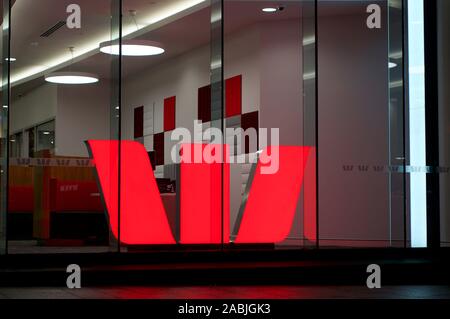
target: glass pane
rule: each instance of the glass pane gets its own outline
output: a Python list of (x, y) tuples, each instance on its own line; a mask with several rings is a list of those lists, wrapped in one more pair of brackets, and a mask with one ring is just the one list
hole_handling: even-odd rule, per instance
[[(122, 146), (121, 159), (121, 186), (120, 239), (124, 251), (134, 251), (161, 244), (170, 245), (177, 243), (188, 245), (197, 244), (202, 248), (221, 244), (221, 215), (220, 202), (215, 202), (220, 197), (221, 189), (220, 165), (205, 165), (201, 145), (204, 141), (202, 131), (211, 126), (212, 92), (210, 83), (211, 61), (211, 20), (212, 15), (210, 1), (161, 1), (156, 3), (128, 0), (123, 0), (123, 23), (124, 37), (122, 47), (122, 95), (123, 99), (121, 129)], [(198, 151), (199, 158), (188, 157)], [(178, 156), (183, 146), (183, 157)]]
[[(109, 230), (111, 221), (104, 204), (105, 194), (101, 192), (98, 182), (99, 171), (90, 157), (96, 150), (94, 141), (106, 141), (108, 146), (100, 152), (108, 159), (108, 169), (113, 170), (118, 157), (110, 140), (117, 140), (118, 105), (118, 57), (100, 52), (100, 43), (118, 38), (119, 0), (81, 0), (76, 2), (56, 0), (16, 0), (12, 6), (11, 73), (10, 134), (8, 236), (8, 250), (9, 254), (22, 253), (102, 252), (110, 250)], [(108, 185), (111, 191), (118, 188), (118, 179), (111, 178)]]
[(404, 21), (403, 17), (404, 13), (402, 1), (394, 0), (388, 0), (388, 12), (389, 62), (388, 61), (389, 72), (389, 166), (387, 172), (389, 176), (390, 208), (390, 246), (397, 247), (405, 247), (407, 244), (408, 223), (407, 204), (407, 182), (406, 167), (407, 161), (406, 157), (405, 120), (406, 110), (404, 100), (404, 83), (403, 79), (404, 69), (404, 54), (403, 50), (404, 42), (403, 25)]
[(438, 2), (438, 48), (439, 96), (439, 138), (440, 172), (439, 176), (440, 180), (440, 225), (441, 247), (450, 247), (450, 198), (449, 194), (450, 184), (450, 133), (448, 129), (450, 117), (450, 96), (448, 88), (450, 81), (450, 66), (448, 58), (450, 54), (450, 1), (440, 0)]
[(404, 246), (404, 190), (405, 182), (403, 178), (405, 162), (403, 134), (404, 130), (402, 64), (402, 14), (401, 1), (377, 1), (373, 3), (333, 1), (318, 1), (318, 100), (319, 194), (319, 233), (320, 245), (324, 247), (379, 247)]
[(275, 4), (271, 1), (248, 1), (226, 0), (224, 16), (224, 116), (226, 143), (230, 150), (230, 195), (226, 197), (224, 209), (229, 205), (230, 239), (236, 244), (262, 245), (267, 248), (299, 248), (315, 243), (316, 222), (315, 175), (315, 1), (280, 1)]

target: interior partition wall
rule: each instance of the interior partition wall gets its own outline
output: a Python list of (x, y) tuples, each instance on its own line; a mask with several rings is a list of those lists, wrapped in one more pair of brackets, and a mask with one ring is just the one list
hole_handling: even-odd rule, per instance
[(423, 0), (379, 0), (375, 1), (313, 0), (256, 1), (244, 0), (175, 0), (154, 2), (131, 0), (68, 1), (56, 0), (3, 0), (2, 75), (0, 253), (117, 252), (200, 249), (219, 250), (256, 248), (281, 249), (375, 247), (427, 247), (426, 175), (430, 172), (425, 156), (425, 130), (423, 72), (424, 32)]

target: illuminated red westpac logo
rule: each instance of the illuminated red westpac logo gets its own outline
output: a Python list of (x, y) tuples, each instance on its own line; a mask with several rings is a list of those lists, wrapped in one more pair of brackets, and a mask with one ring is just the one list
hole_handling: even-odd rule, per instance
[[(157, 185), (146, 150), (142, 144), (131, 141), (120, 141), (120, 201), (119, 197), (119, 141), (100, 141), (90, 140), (88, 144), (94, 160), (109, 218), (110, 225), (114, 236), (118, 237), (120, 227), (120, 239), (122, 243), (131, 245), (176, 244)], [(311, 147), (287, 146), (272, 146), (265, 149), (261, 155), (263, 156), (275, 151), (279, 153), (279, 168), (275, 174), (261, 174), (262, 163), (258, 161), (236, 239), (234, 243), (275, 243), (283, 241), (288, 235), (291, 229), (304, 176), (305, 167)], [(179, 201), (180, 226), (178, 244), (217, 244), (230, 242), (230, 206), (230, 163), (186, 163), (182, 160), (180, 164)], [(205, 147), (205, 145), (187, 144), (182, 146), (182, 150), (193, 150), (197, 147)], [(222, 156), (228, 156), (228, 149), (225, 145), (214, 149), (224, 150)], [(118, 220), (120, 202), (120, 226)], [(193, 154), (194, 150), (184, 154)]]

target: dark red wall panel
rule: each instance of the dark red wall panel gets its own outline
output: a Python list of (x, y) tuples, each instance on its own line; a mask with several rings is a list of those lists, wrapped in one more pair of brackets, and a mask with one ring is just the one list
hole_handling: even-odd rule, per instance
[(236, 115), (240, 115), (242, 112), (242, 75), (240, 75), (226, 80), (225, 84), (225, 88), (226, 94), (225, 92), (226, 104), (226, 117), (231, 117)]
[(164, 133), (159, 133), (154, 135), (154, 144), (155, 160), (155, 164), (158, 165), (164, 165)]
[(175, 125), (176, 107), (176, 98), (174, 95), (173, 97), (167, 98), (164, 101), (164, 131), (169, 131), (175, 129)]
[[(241, 119), (241, 126), (243, 130), (246, 130), (250, 128), (254, 128), (256, 130), (257, 134), (257, 146), (255, 147), (259, 147), (259, 115), (258, 111), (242, 114)], [(246, 137), (245, 142), (245, 152), (246, 154), (255, 152), (258, 150), (256, 149), (250, 149), (249, 137)]]
[(211, 120), (211, 86), (209, 85), (198, 89), (198, 119), (202, 121), (203, 123), (210, 122)]

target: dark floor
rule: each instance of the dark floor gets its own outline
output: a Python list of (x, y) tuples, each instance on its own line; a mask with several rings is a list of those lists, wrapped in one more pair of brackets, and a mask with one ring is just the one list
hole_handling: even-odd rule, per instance
[[(0, 299), (213, 299), (445, 299), (450, 300), (450, 250), (408, 250), (397, 249), (393, 250), (289, 251), (242, 250), (221, 252), (199, 251), (116, 254), (107, 253), (99, 254), (16, 255), (0, 256)], [(68, 276), (66, 269), (69, 264), (81, 265), (81, 281), (84, 288), (71, 290), (64, 287)], [(366, 282), (368, 277), (367, 266), (373, 264), (380, 265), (382, 289), (367, 289)]]
[(450, 287), (446, 286), (388, 286), (373, 290), (360, 286), (232, 286), (213, 286), (203, 287), (184, 286), (180, 287), (107, 287), (72, 289), (62, 288), (0, 288), (0, 299), (351, 299), (355, 298), (360, 299), (450, 299)]

